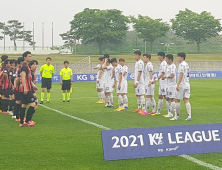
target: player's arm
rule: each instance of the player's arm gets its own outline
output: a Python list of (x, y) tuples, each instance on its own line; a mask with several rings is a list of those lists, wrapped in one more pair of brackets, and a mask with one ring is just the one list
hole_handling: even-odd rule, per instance
[(60, 74), (60, 84), (63, 85), (62, 79), (63, 71), (61, 69)]
[(122, 79), (123, 75), (121, 72), (119, 75), (119, 83), (118, 88), (120, 91), (121, 87)]
[(181, 73), (179, 75), (177, 86), (176, 90), (177, 88), (177, 91), (179, 91), (179, 87), (184, 75), (185, 74)]
[(95, 69), (99, 69), (101, 66), (98, 65), (93, 68)]
[(14, 79), (14, 88), (16, 88), (20, 81), (20, 79), (21, 78), (17, 77)]
[(113, 69), (112, 75), (111, 79), (115, 79), (114, 80), (113, 88), (115, 88), (116, 82), (117, 82), (115, 78), (114, 77), (115, 73), (115, 69)]
[(151, 80), (153, 79), (153, 71), (150, 71), (149, 74), (150, 80), (148, 86), (151, 86), (152, 82)]
[(31, 83), (31, 84), (35, 91), (38, 91), (38, 89), (36, 85), (32, 82)]
[(52, 77), (54, 74), (54, 67), (53, 65), (52, 72)]
[(73, 74), (71, 69), (71, 86), (73, 83)]
[(108, 59), (106, 58), (102, 67), (104, 69), (108, 68), (107, 67), (107, 65), (106, 64)]
[(40, 74), (42, 78), (42, 73), (44, 69), (43, 66), (41, 66), (40, 70)]
[(22, 71), (21, 76), (22, 80), (22, 84), (24, 88), (24, 94), (27, 94), (27, 90), (26, 81), (26, 72), (24, 71)]

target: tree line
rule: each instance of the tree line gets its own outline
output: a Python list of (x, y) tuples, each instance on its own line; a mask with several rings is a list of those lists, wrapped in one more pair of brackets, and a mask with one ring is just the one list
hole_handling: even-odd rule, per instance
[(71, 26), (70, 30), (65, 33), (60, 34), (61, 38), (65, 41), (65, 45), (69, 47), (73, 51), (78, 39), (81, 40), (81, 43), (86, 45), (89, 44), (95, 44), (98, 48), (99, 54), (102, 54), (102, 46), (109, 44), (121, 44), (131, 26), (134, 32), (135, 31), (138, 37), (145, 41), (150, 43), (151, 50), (153, 53), (153, 43), (157, 38), (166, 36), (169, 32), (175, 35), (191, 42), (195, 42), (197, 46), (197, 51), (200, 52), (200, 44), (204, 42), (208, 39), (217, 36), (222, 29), (220, 22), (220, 19), (217, 19), (208, 12), (204, 11), (199, 14), (188, 9), (179, 12), (175, 17), (176, 18), (170, 20), (171, 25), (161, 20), (163, 19), (153, 19), (148, 16), (137, 15), (139, 17), (129, 16), (124, 16), (120, 10), (114, 9), (107, 10), (93, 9), (86, 8), (82, 12), (78, 13), (74, 16), (74, 19), (70, 22)]
[[(36, 45), (35, 44), (33, 41), (32, 31), (25, 31), (24, 29), (24, 25), (22, 25), (22, 23), (17, 20), (10, 20), (6, 23), (4, 23), (0, 22), (0, 30), (2, 30), (2, 34), (7, 35), (9, 36), (11, 41), (13, 41), (14, 47), (15, 52), (17, 49), (17, 41), (22, 41), (30, 43), (28, 44), (32, 46)], [(0, 40), (4, 39), (4, 37), (2, 36), (0, 36)]]

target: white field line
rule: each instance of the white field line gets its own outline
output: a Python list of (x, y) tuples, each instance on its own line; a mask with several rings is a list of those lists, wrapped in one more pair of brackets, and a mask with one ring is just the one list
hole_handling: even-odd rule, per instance
[[(101, 129), (107, 130), (111, 129), (102, 125), (100, 125), (96, 123), (89, 121), (88, 121), (84, 119), (73, 116), (60, 111), (46, 106), (41, 104), (38, 104), (41, 106), (49, 110), (51, 110), (65, 116), (69, 117), (73, 119), (78, 120), (83, 122), (97, 127)], [(180, 155), (180, 157), (182, 157), (201, 166), (203, 166), (213, 170), (222, 170), (222, 168), (218, 167), (208, 163), (206, 163), (193, 157), (186, 155)]]

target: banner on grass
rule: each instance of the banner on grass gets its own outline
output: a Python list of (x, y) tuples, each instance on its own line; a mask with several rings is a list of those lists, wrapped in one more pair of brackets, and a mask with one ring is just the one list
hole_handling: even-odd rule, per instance
[(158, 127), (137, 128), (129, 129), (107, 130), (102, 130), (101, 134), (103, 147), (104, 159), (108, 161), (111, 160), (130, 159), (150, 157), (157, 157), (174, 155), (191, 154), (207, 153), (216, 152), (222, 152), (222, 123), (218, 123), (214, 124), (185, 125), (176, 126)]
[[(222, 78), (222, 72), (220, 71), (191, 71), (189, 75), (191, 79), (196, 79), (213, 78)], [(90, 73), (88, 74), (73, 74), (73, 81), (76, 82), (94, 81), (96, 81), (96, 73)], [(60, 75), (58, 74), (54, 74), (52, 78), (52, 82), (60, 82)], [(129, 73), (127, 79), (130, 80), (134, 80), (134, 73)], [(37, 78), (36, 83), (40, 83), (41, 81), (41, 77), (38, 73), (36, 76)], [(158, 75), (158, 72), (154, 72), (154, 77), (155, 79)]]

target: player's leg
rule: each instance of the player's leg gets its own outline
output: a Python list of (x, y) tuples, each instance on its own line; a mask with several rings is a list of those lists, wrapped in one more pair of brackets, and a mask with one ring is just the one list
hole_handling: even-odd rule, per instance
[(35, 98), (33, 92), (28, 92), (28, 94), (26, 96), (26, 100), (29, 105), (30, 105), (27, 111), (26, 122), (27, 122), (27, 126), (34, 126), (35, 124), (35, 122), (31, 121), (32, 118), (35, 112), (36, 103), (35, 102)]
[[(115, 109), (115, 111), (119, 111), (124, 110), (126, 109), (123, 107), (123, 98), (121, 94), (122, 93), (118, 93), (121, 91), (117, 89), (117, 94), (118, 100), (119, 108)], [(124, 109), (123, 110), (123, 108), (124, 108)]]
[(28, 101), (27, 97), (28, 96), (22, 93), (21, 94), (21, 105), (22, 103), (21, 107), (19, 117), (20, 115), (20, 125), (18, 126), (22, 127), (27, 125), (26, 121), (25, 123), (24, 121), (25, 113), (27, 106), (28, 102), (26, 101)]
[(14, 113), (16, 117), (16, 120), (14, 121), (20, 121), (20, 117), (19, 117), (21, 106), (21, 94), (17, 91), (15, 91), (15, 102), (14, 109)]
[(189, 101), (190, 95), (190, 89), (186, 89), (184, 92), (184, 99), (183, 99), (186, 106), (186, 109), (188, 114), (188, 118), (185, 120), (190, 121), (192, 120), (191, 115), (191, 105)]
[[(4, 114), (8, 114), (8, 110), (10, 97), (9, 94), (10, 94), (9, 91), (11, 89), (4, 89), (3, 92), (4, 90), (3, 103), (3, 110), (4, 108), (3, 112)], [(11, 113), (10, 115), (12, 115)]]
[[(155, 89), (155, 84), (152, 84), (150, 90), (151, 100), (152, 112), (150, 114), (152, 115), (156, 115), (156, 102), (154, 97)], [(157, 115), (159, 115), (158, 113)]]
[(175, 108), (175, 114), (174, 118), (170, 119), (173, 120), (180, 120), (179, 116), (180, 114), (180, 108), (181, 108), (180, 104), (180, 100), (184, 99), (183, 98), (183, 89), (181, 88), (179, 88), (179, 90), (176, 95), (175, 106), (176, 110)]
[(96, 102), (101, 104), (104, 103), (105, 99), (105, 97), (104, 88), (103, 90), (104, 86), (101, 80), (96, 84), (98, 85), (96, 85), (99, 98), (99, 100), (100, 101)]
[(41, 88), (42, 88), (41, 96), (41, 100), (40, 104), (43, 104), (44, 97), (46, 88), (46, 79), (44, 78), (42, 78), (42, 84)]
[(123, 99), (123, 103), (124, 109), (128, 109), (128, 98), (126, 94), (127, 94), (128, 90), (128, 85), (127, 81), (126, 81), (122, 83), (121, 88), (121, 94)]
[(71, 88), (70, 84), (71, 86), (71, 81), (69, 80), (67, 80), (66, 83), (65, 87), (66, 85), (65, 89), (67, 90), (67, 102), (70, 102), (70, 86)]
[(164, 96), (163, 94), (164, 94), (161, 88), (161, 86), (159, 86), (159, 95), (158, 108), (156, 114), (156, 115), (160, 115), (163, 104), (163, 100)]
[(50, 91), (51, 89), (52, 83), (52, 79), (49, 79), (48, 77), (47, 82), (47, 103), (49, 103), (51, 95)]

